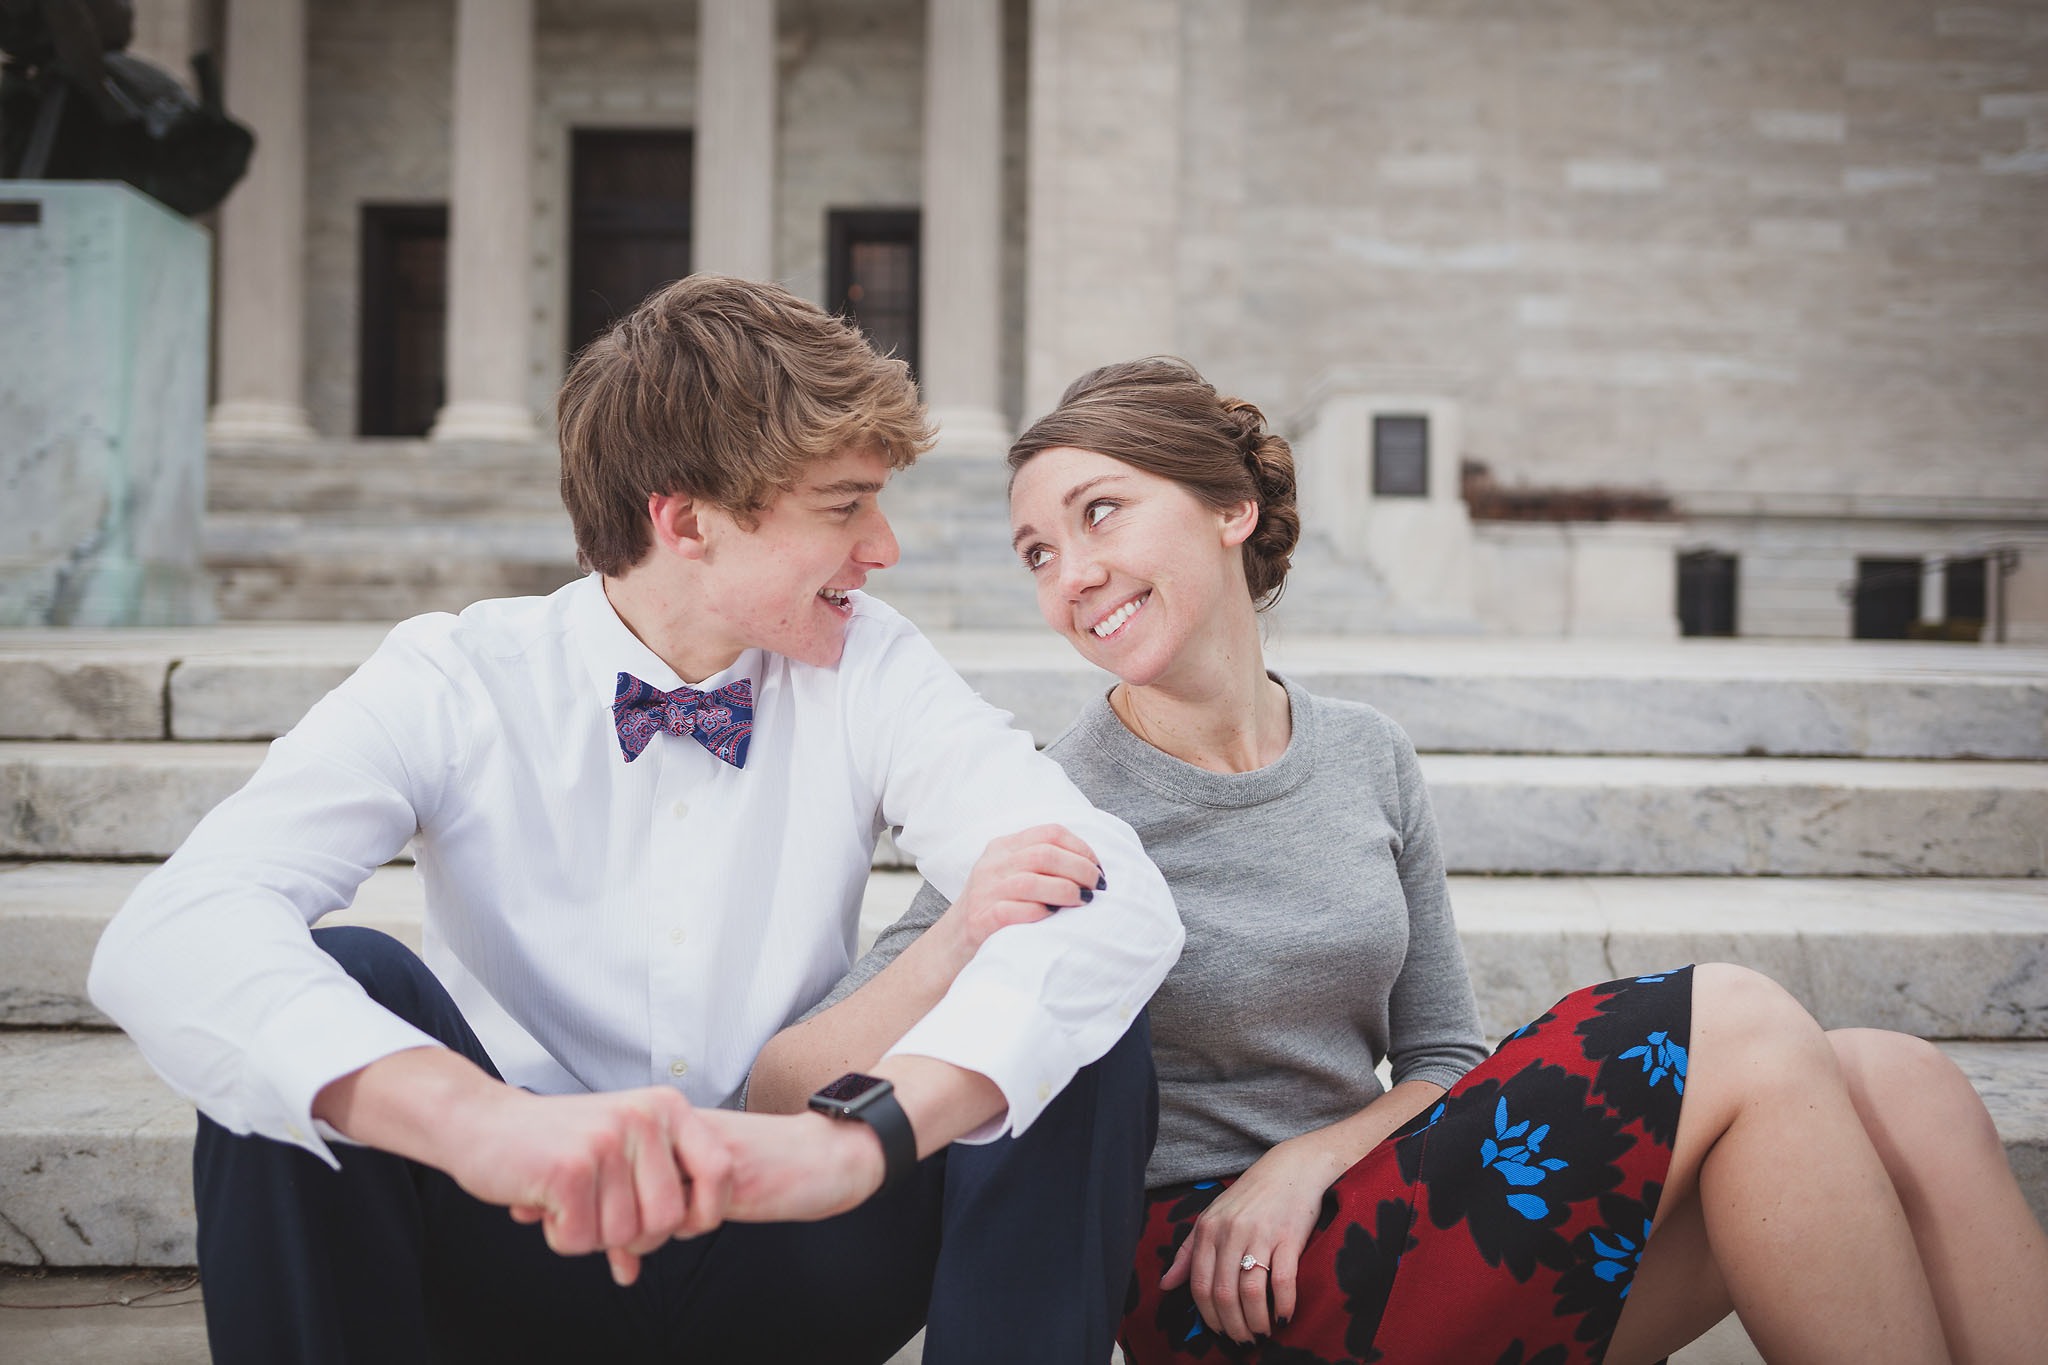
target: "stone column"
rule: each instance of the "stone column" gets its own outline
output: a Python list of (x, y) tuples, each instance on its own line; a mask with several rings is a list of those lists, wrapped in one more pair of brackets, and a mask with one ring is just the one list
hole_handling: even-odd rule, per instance
[(940, 429), (935, 455), (1000, 456), (1013, 435), (1000, 410), (999, 364), (1002, 140), (1001, 0), (928, 0), (921, 242), (920, 378), (924, 396)]
[(537, 435), (528, 397), (528, 318), (532, 205), (530, 188), (533, 88), (533, 0), (457, 0), (446, 352), (446, 399), (430, 435), (437, 440), (532, 441)]
[(306, 117), (306, 37), (304, 0), (230, 0), (225, 18), (224, 101), (231, 114), (251, 126), (257, 141), (247, 173), (221, 207), (218, 226), (219, 312), (217, 399), (209, 420), (209, 437), (221, 441), (305, 440), (313, 435), (303, 404)]
[(1071, 380), (1096, 365), (1181, 349), (1177, 317), (1182, 210), (1180, 175), (1186, 10), (1180, 0), (1032, 0), (1029, 93), (1024, 420), (1046, 412)]
[(1920, 585), (1918, 620), (1922, 624), (1937, 625), (1945, 619), (1945, 595), (1947, 560), (1946, 555), (1932, 554), (1923, 558)]
[(695, 272), (724, 274), (755, 280), (769, 280), (773, 272), (773, 219), (775, 160), (776, 69), (775, 64), (776, 8), (774, 0), (700, 0), (699, 57), (694, 161), (692, 267)]

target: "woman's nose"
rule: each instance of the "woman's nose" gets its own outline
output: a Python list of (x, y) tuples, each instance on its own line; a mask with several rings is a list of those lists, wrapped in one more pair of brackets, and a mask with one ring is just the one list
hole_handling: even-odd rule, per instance
[(1099, 561), (1092, 555), (1081, 553), (1061, 555), (1059, 583), (1063, 595), (1070, 600), (1078, 599), (1084, 592), (1101, 584), (1105, 578), (1105, 571)]

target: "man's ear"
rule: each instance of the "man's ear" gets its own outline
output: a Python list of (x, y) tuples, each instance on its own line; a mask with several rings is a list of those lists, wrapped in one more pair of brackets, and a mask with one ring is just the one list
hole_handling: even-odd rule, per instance
[(1256, 501), (1248, 499), (1226, 514), (1222, 514), (1223, 545), (1230, 547), (1239, 546), (1250, 537), (1259, 522), (1259, 506)]
[(648, 509), (656, 542), (663, 551), (691, 560), (702, 559), (707, 551), (699, 505), (689, 495), (654, 493), (649, 496)]

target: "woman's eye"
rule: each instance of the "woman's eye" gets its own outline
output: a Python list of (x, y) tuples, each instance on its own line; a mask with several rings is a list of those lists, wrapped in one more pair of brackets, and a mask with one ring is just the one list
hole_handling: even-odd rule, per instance
[(1114, 510), (1115, 504), (1107, 501), (1098, 501), (1088, 505), (1085, 514), (1086, 524), (1091, 527), (1097, 525), (1110, 511)]
[(1028, 569), (1037, 570), (1050, 560), (1050, 551), (1042, 546), (1036, 546), (1026, 551), (1023, 557)]

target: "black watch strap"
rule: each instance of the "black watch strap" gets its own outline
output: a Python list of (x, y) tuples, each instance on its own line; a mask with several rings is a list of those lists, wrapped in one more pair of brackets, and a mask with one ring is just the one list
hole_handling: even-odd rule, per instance
[(869, 1124), (881, 1140), (885, 1158), (885, 1173), (881, 1189), (891, 1190), (906, 1182), (917, 1166), (917, 1144), (911, 1123), (892, 1091), (874, 1096), (851, 1116)]
[[(860, 1076), (856, 1073), (843, 1078), (810, 1098), (810, 1108), (834, 1118), (856, 1120), (869, 1124), (881, 1142), (886, 1168), (881, 1190), (894, 1189), (909, 1179), (917, 1164), (917, 1143), (911, 1123), (894, 1094), (890, 1082)], [(871, 1083), (869, 1088), (851, 1099), (841, 1099), (832, 1094), (855, 1081)]]

